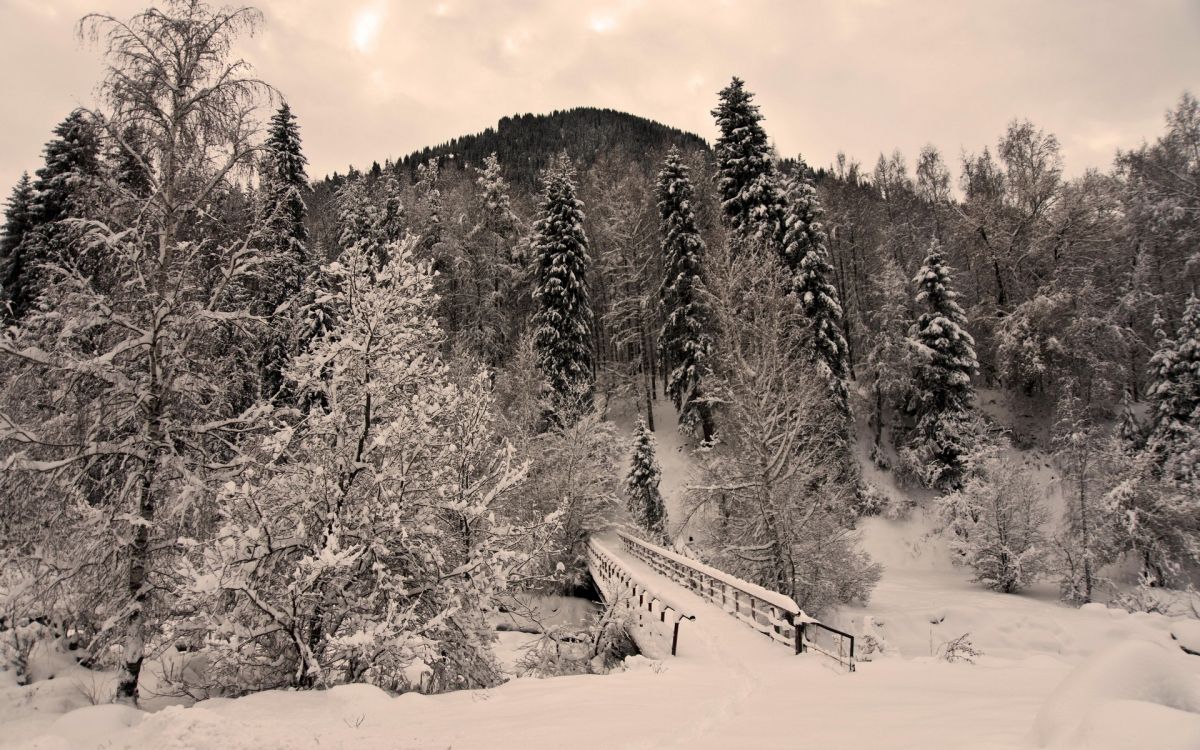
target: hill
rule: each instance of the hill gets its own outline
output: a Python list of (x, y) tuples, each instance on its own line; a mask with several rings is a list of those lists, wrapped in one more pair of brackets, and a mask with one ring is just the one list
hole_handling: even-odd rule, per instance
[(591, 167), (601, 155), (638, 161), (648, 156), (657, 155), (676, 145), (687, 150), (708, 150), (708, 145), (700, 136), (642, 117), (610, 109), (581, 107), (544, 114), (518, 114), (500, 119), (497, 126), (476, 134), (460, 136), (436, 146), (428, 147), (404, 157), (397, 165), (398, 169), (414, 173), (418, 165), (436, 157), (444, 168), (447, 161), (454, 161), (460, 168), (481, 163), (486, 156), (494, 152), (505, 167), (506, 177), (515, 185), (525, 188), (535, 187), (538, 173), (552, 156), (565, 149), (582, 171)]

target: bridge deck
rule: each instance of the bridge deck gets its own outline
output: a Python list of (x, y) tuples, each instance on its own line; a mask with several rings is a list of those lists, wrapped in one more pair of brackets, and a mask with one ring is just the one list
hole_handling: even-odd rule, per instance
[[(751, 656), (769, 659), (781, 657), (781, 650), (779, 646), (684, 586), (659, 573), (625, 549), (616, 535), (612, 534), (594, 540), (597, 546), (614, 556), (633, 579), (649, 590), (667, 606), (679, 613), (694, 616), (695, 620), (684, 620), (679, 626), (677, 657), (726, 663), (731, 659), (741, 660)], [(651, 629), (646, 638), (634, 634), (640, 646), (652, 656), (661, 657), (670, 653), (669, 635), (652, 625), (660, 609), (656, 606), (650, 617), (643, 616), (641, 627)]]
[(851, 671), (855, 670), (854, 637), (809, 617), (789, 597), (736, 578), (619, 530), (605, 538), (592, 538), (588, 561), (606, 599), (620, 604), (634, 626), (630, 631), (644, 652), (654, 656), (665, 655), (663, 645), (669, 644), (668, 654), (677, 655), (679, 644), (693, 639), (692, 631), (721, 628), (721, 638), (733, 638), (727, 645), (734, 648), (749, 636), (791, 649), (797, 654), (811, 652), (830, 659)]

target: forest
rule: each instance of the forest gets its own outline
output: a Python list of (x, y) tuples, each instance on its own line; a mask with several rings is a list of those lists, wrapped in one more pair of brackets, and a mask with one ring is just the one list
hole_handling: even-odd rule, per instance
[[(932, 511), (944, 538), (978, 585), (1007, 594), (1050, 580), (1070, 607), (1097, 602), (1154, 612), (1164, 592), (1194, 596), (1200, 553), (1200, 103), (1183, 92), (1145, 143), (1116, 153), (1110, 169), (1066, 177), (1059, 139), (1027, 120), (1012, 120), (991, 146), (958, 155), (884, 153), (869, 167), (844, 154), (826, 166), (776, 152), (748, 81), (735, 77), (706, 100), (719, 135), (714, 142), (631, 114), (592, 108), (505, 117), (491, 130), (327, 176), (308, 174), (301, 113), (235, 53), (239, 39), (264, 21), (259, 11), (174, 0), (131, 16), (85, 15), (78, 32), (107, 59), (95, 106), (70, 111), (48, 137), (39, 168), (11, 188), (0, 245), (0, 665), (21, 675), (37, 643), (62, 642), (87, 667), (117, 671), (116, 700), (137, 704), (144, 666), (170, 649), (198, 656), (203, 667), (159, 676), (173, 692), (194, 698), (366, 683), (397, 693), (489, 688), (508, 679), (495, 658), (492, 614), (518, 606), (518, 593), (569, 594), (588, 588), (587, 540), (618, 526), (793, 599), (814, 616), (867, 603), (884, 570), (860, 545), (863, 519)], [(699, 472), (679, 510), (665, 504), (657, 445), (666, 430), (656, 405), (669, 404)], [(979, 404), (984, 389), (1051, 417), (1047, 434), (1024, 434), (997, 423)], [(530, 670), (540, 675), (586, 672), (621, 639), (600, 634), (586, 660), (545, 649)], [(1014, 450), (1044, 448), (1061, 476), (1063, 508), (1052, 508)], [(612, 419), (626, 410), (638, 419), (631, 442)]]

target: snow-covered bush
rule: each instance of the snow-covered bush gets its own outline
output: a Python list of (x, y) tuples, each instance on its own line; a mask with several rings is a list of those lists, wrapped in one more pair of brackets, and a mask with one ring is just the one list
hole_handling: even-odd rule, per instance
[(992, 445), (983, 448), (970, 458), (968, 474), (962, 489), (945, 496), (940, 500), (940, 509), (945, 526), (953, 535), (949, 544), (975, 572), (975, 580), (993, 589), (1008, 593), (1024, 588), (1047, 571), (1051, 549), (1044, 533), (1049, 518), (1043, 490), (1019, 464), (1002, 456), (999, 447)]
[(984, 654), (975, 647), (970, 638), (970, 633), (965, 633), (940, 645), (937, 650), (937, 657), (949, 663), (963, 662), (974, 664), (976, 658)]

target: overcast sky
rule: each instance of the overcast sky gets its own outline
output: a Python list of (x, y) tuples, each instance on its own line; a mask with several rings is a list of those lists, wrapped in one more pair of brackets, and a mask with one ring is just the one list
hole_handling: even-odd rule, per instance
[[(288, 99), (298, 116), (313, 177), (401, 154), (493, 125), (503, 115), (589, 105), (621, 109), (713, 137), (711, 110), (718, 90), (735, 74), (745, 78), (765, 114), (767, 129), (782, 155), (802, 153), (812, 164), (828, 165), (840, 149), (870, 167), (881, 151), (903, 150), (911, 166), (921, 145), (932, 142), (955, 164), (961, 151), (992, 145), (1013, 117), (1026, 117), (1060, 137), (1070, 174), (1110, 165), (1116, 148), (1130, 148), (1161, 133), (1164, 113), (1186, 88), (1200, 95), (1200, 0), (1009, 0), (977, 1), (780, 0), (261, 0), (267, 23), (241, 50)], [(0, 0), (0, 191), (4, 196), (21, 171), (38, 168), (41, 147), (55, 123), (77, 105), (90, 103), (102, 66), (98, 53), (75, 40), (74, 23), (90, 9), (127, 15), (146, 4), (145, 0)]]

